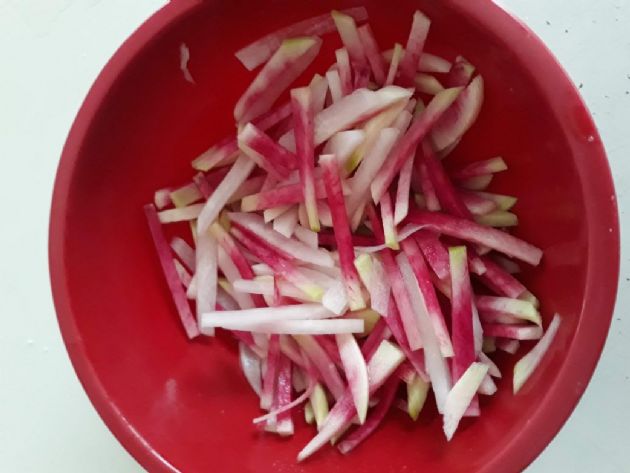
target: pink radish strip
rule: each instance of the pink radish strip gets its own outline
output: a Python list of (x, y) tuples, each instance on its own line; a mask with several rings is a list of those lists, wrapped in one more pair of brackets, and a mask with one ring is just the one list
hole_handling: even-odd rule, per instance
[(521, 269), (518, 263), (515, 262), (507, 257), (497, 254), (490, 255), (490, 259), (509, 274), (516, 274), (521, 272)]
[(381, 397), (379, 402), (376, 407), (372, 410), (370, 416), (364, 424), (349, 435), (338, 445), (338, 450), (345, 455), (355, 448), (377, 429), (383, 420), (393, 403), (398, 386), (400, 382), (396, 376), (392, 376), (385, 384), (379, 392)]
[[(273, 189), (264, 190), (256, 194), (246, 196), (242, 199), (241, 208), (243, 212), (250, 212), (268, 209), (272, 209), (284, 206), (289, 206), (303, 202), (303, 195), (302, 184), (296, 183), (279, 186)], [(324, 199), (326, 196), (325, 186), (322, 179), (318, 178), (314, 180), (315, 188), (315, 195), (317, 199)]]
[(399, 248), (398, 237), (394, 220), (391, 198), (388, 192), (385, 192), (380, 200), (380, 206), (386, 246), (397, 251)]
[(287, 297), (296, 300), (308, 302), (312, 302), (305, 296), (303, 292), (291, 284), (276, 277), (270, 276), (263, 276), (253, 280), (241, 279), (237, 279), (232, 282), (235, 293), (243, 293), (238, 295), (259, 294), (265, 296), (273, 296), (274, 306), (285, 305), (277, 302), (278, 299), (282, 299)]
[(441, 162), (436, 157), (431, 144), (426, 140), (422, 145), (423, 156), (427, 169), (428, 174), (434, 188), (442, 209), (446, 212), (456, 216), (468, 219), (472, 219), (472, 216), (458, 195), (443, 167)]
[(171, 247), (175, 253), (182, 262), (190, 271), (194, 272), (195, 268), (195, 250), (185, 241), (179, 237), (174, 237), (171, 242)]
[(465, 191), (465, 190), (461, 193), (469, 193), (488, 200), (494, 202), (499, 210), (510, 210), (516, 203), (518, 199), (516, 197), (504, 195), (485, 192), (476, 191)]
[(456, 180), (457, 185), (463, 189), (473, 191), (483, 191), (488, 187), (492, 180), (494, 176), (493, 174), (489, 174), (462, 180)]
[(157, 212), (154, 206), (149, 204), (144, 207), (144, 210), (155, 247), (159, 257), (162, 269), (184, 328), (189, 338), (193, 338), (200, 334), (194, 317), (192, 313), (183, 288), (179, 279), (173, 260), (171, 250), (162, 229)]
[[(276, 387), (274, 399), (272, 403), (271, 409), (276, 411), (286, 406), (291, 404), (292, 390), (292, 376), (291, 361), (285, 355), (280, 354)], [(293, 435), (294, 429), (290, 411), (286, 410), (278, 414), (274, 419), (270, 419), (267, 424), (275, 425), (275, 430), (279, 435), (284, 436)]]
[(223, 328), (229, 330), (250, 331), (259, 334), (289, 334), (296, 335), (303, 334), (318, 335), (344, 333), (362, 333), (364, 330), (364, 321), (360, 319), (327, 319), (323, 320), (319, 319), (299, 320), (278, 320), (262, 322), (254, 322), (240, 321), (233, 319), (225, 320), (220, 317), (224, 313), (215, 314), (204, 314), (203, 321), (202, 333), (206, 333), (208, 328), (217, 327)]
[(539, 264), (542, 257), (542, 251), (534, 246), (502, 231), (482, 226), (470, 221), (440, 213), (413, 210), (409, 215), (406, 221), (420, 225), (424, 225), (438, 232), (491, 248), (526, 262), (535, 266)]
[(477, 76), (464, 90), (453, 104), (453, 105), (435, 124), (431, 134), (436, 151), (441, 151), (461, 138), (466, 133), (476, 120), (479, 114), (484, 97), (484, 84), (482, 76)]
[(273, 228), (275, 231), (288, 238), (292, 237), (296, 226), (298, 225), (298, 211), (297, 206), (295, 206), (275, 219), (274, 218), (273, 224)]
[(446, 438), (450, 442), (458, 426), (460, 421), (477, 392), (488, 371), (488, 367), (482, 363), (473, 363), (460, 378), (448, 394), (444, 406), (443, 427)]
[(165, 210), (158, 212), (159, 221), (163, 224), (171, 223), (194, 220), (198, 218), (203, 209), (205, 204), (194, 204), (189, 206)]
[(458, 56), (452, 66), (445, 80), (448, 87), (467, 86), (475, 71), (475, 67), (464, 58), (462, 56)]
[(154, 204), (157, 209), (162, 209), (172, 204), (172, 201), (170, 195), (172, 188), (166, 188), (155, 191), (154, 198)]
[(555, 314), (553, 319), (548, 328), (545, 334), (532, 350), (519, 360), (514, 367), (513, 382), (513, 391), (515, 395), (527, 381), (536, 369), (551, 346), (561, 323), (561, 319), (559, 315)]
[(321, 155), (319, 161), (323, 171), (323, 176), (327, 193), (327, 198), (332, 216), (335, 239), (339, 253), (340, 265), (349, 304), (351, 310), (358, 310), (366, 307), (362, 294), (359, 277), (354, 264), (354, 248), (352, 242), (349, 224), (339, 174), (339, 169), (335, 155)]
[(408, 102), (412, 91), (395, 86), (390, 86), (374, 91), (363, 89), (358, 89), (322, 111), (315, 116), (315, 144), (319, 145), (326, 141), (337, 132), (349, 129), (358, 123), (368, 120), (389, 107), (395, 104)]
[[(197, 235), (196, 258), (196, 296), (197, 318), (198, 322), (201, 323), (201, 314), (208, 312), (212, 312), (216, 310), (216, 298), (218, 271), (217, 262), (217, 242), (208, 230)], [(206, 330), (203, 334), (213, 335), (213, 330)]]
[(240, 280), (241, 275), (236, 265), (226, 252), (223, 247), (218, 247), (218, 266), (221, 271), (230, 284), (234, 289), (233, 297), (236, 301), (240, 309), (250, 309), (255, 307), (254, 301), (250, 295), (241, 291), (236, 290), (234, 286), (235, 282)]
[(247, 156), (240, 156), (239, 157), (223, 180), (215, 190), (206, 203), (198, 218), (197, 227), (198, 233), (206, 232), (211, 223), (218, 217), (219, 213), (233, 195), (239, 188), (247, 178), (252, 171), (255, 165)]
[(436, 275), (441, 279), (450, 278), (450, 264), (448, 252), (435, 233), (422, 230), (415, 233), (414, 237), (429, 265)]
[[(329, 13), (301, 21), (280, 29), (261, 38), (241, 49), (234, 54), (244, 66), (250, 71), (267, 61), (280, 46), (284, 39), (301, 36), (320, 36), (335, 31), (335, 24)], [(340, 12), (352, 17), (357, 21), (363, 21), (367, 20), (368, 16), (367, 10), (363, 7), (355, 7), (342, 10)]]
[(389, 301), (391, 292), (391, 288), (384, 268), (379, 259), (364, 253), (360, 255), (355, 259), (354, 264), (358, 272), (360, 277), (370, 296), (370, 304), (371, 308), (380, 314), (387, 316), (389, 308)]
[(326, 267), (334, 267), (334, 261), (329, 252), (324, 249), (313, 249), (301, 242), (292, 238), (288, 238), (266, 225), (261, 217), (255, 214), (230, 212), (228, 216), (232, 222), (256, 235), (258, 239), (262, 240), (275, 251), (292, 259), (300, 260), (304, 262)]
[[(205, 200), (209, 198), (212, 193), (212, 189), (208, 182), (207, 177), (202, 173), (200, 172), (193, 176), (193, 181), (199, 190), (199, 191)], [(225, 169), (221, 169), (222, 171)]]
[(489, 324), (482, 324), (483, 328), (484, 334), (488, 336), (507, 338), (517, 340), (536, 340), (541, 338), (543, 334), (542, 328), (538, 326), (526, 325), (511, 325)]
[(320, 346), (318, 342), (314, 337), (307, 335), (294, 336), (294, 338), (302, 349), (317, 369), (326, 385), (337, 400), (344, 395), (345, 388), (344, 384), (333, 362), (328, 356), (325, 350)]
[(326, 79), (327, 79), (331, 97), (333, 104), (340, 101), (343, 96), (343, 91), (342, 84), (339, 72), (336, 70), (331, 70), (326, 73)]
[(444, 411), (447, 395), (451, 388), (451, 376), (445, 359), (441, 354), (440, 346), (434, 331), (432, 323), (427, 313), (420, 289), (414, 275), (408, 259), (404, 253), (400, 253), (396, 258), (401, 274), (405, 286), (414, 311), (418, 320), (418, 324), (424, 345), (425, 364), (431, 381), (439, 413)]
[(315, 74), (312, 79), (309, 85), (312, 91), (313, 103), (313, 110), (315, 114), (318, 113), (324, 109), (325, 105), (326, 98), (328, 90), (328, 83), (326, 79), (322, 76), (318, 74)]
[(230, 161), (236, 157), (238, 153), (238, 147), (234, 136), (228, 136), (218, 143), (205, 151), (192, 161), (192, 167), (197, 170), (205, 172), (213, 168), (232, 163)]
[(255, 393), (260, 397), (262, 393), (261, 363), (259, 358), (250, 350), (246, 344), (241, 342), (239, 345), (239, 357), (241, 368), (245, 376), (245, 377)]
[(303, 71), (308, 67), (318, 54), (322, 43), (321, 39), (313, 37), (302, 37), (284, 40), (278, 49), (261, 70), (237, 103), (234, 110), (235, 120), (240, 123), (246, 123), (268, 111), (276, 100)]
[(392, 56), (390, 62), (390, 64), (385, 82), (386, 86), (393, 84), (399, 69), (399, 65), (404, 53), (404, 50), (401, 44), (396, 43), (394, 47)]
[(269, 342), (266, 363), (266, 368), (263, 375), (262, 384), (262, 391), (260, 397), (260, 407), (267, 410), (271, 408), (278, 369), (280, 355), (279, 342), (279, 335), (271, 335)]
[(482, 161), (473, 162), (449, 174), (454, 178), (459, 179), (467, 179), (473, 177), (477, 177), (482, 175), (491, 174), (507, 170), (507, 166), (502, 157), (497, 157)]
[[(311, 395), (316, 384), (311, 381), (301, 395), (292, 401), (288, 404), (283, 405), (283, 406), (273, 410), (266, 414), (253, 419), (253, 423), (256, 424), (270, 420), (285, 412), (287, 412), (298, 406), (307, 400)], [(294, 371), (294, 379), (296, 373)]]
[(529, 321), (538, 325), (542, 324), (540, 314), (533, 304), (527, 301), (503, 297), (483, 296), (478, 296), (475, 301), (477, 308), (481, 311), (485, 311), (495, 313), (504, 313), (512, 315), (517, 318)]
[(193, 182), (176, 189), (171, 192), (170, 196), (171, 200), (176, 207), (184, 207), (201, 199), (202, 195), (197, 186), (194, 182)]
[(316, 195), (314, 179), (314, 148), (313, 135), (314, 131), (312, 93), (310, 88), (304, 87), (305, 88), (294, 89), (291, 91), (296, 141), (297, 154), (299, 161), (300, 180), (302, 185), (304, 198), (310, 229), (314, 231), (319, 231), (320, 227), (316, 204)]
[(318, 234), (300, 225), (297, 225), (294, 230), (295, 238), (301, 241), (311, 248), (318, 248), (319, 244)]
[(316, 339), (319, 344), (336, 366), (342, 367), (341, 358), (337, 344), (333, 336), (317, 336)]
[(497, 338), (495, 343), (497, 348), (510, 354), (515, 354), (520, 347), (520, 342), (517, 340), (508, 339), (504, 338)]
[(177, 259), (173, 259), (178, 276), (182, 284), (186, 288), (188, 288), (191, 282), (192, 278), (191, 274), (188, 271)]
[(374, 327), (372, 331), (364, 342), (361, 348), (362, 353), (366, 362), (369, 362), (371, 358), (382, 341), (388, 339), (391, 334), (386, 321), (385, 317), (381, 317)]
[(239, 148), (252, 159), (256, 162), (258, 166), (264, 169), (275, 178), (279, 180), (288, 177), (291, 169), (297, 168), (297, 157), (292, 153), (276, 143), (267, 135), (250, 122), (238, 133), (238, 140)]
[(431, 22), (429, 18), (419, 11), (414, 13), (411, 29), (405, 50), (405, 53), (400, 64), (399, 84), (406, 86), (412, 86), (417, 68), (428, 33)]
[(260, 191), (267, 178), (263, 175), (259, 176), (252, 177), (244, 181), (241, 185), (232, 195), (228, 200), (226, 204), (227, 205), (238, 202), (245, 197), (252, 194), (256, 193)]
[[(350, 391), (346, 390), (345, 394), (337, 401), (319, 432), (300, 452), (297, 457), (298, 461), (302, 461), (314, 453), (334, 437), (345, 430), (356, 414), (353, 404)], [(369, 391), (371, 395), (378, 390), (404, 360), (404, 354), (390, 342), (383, 341), (368, 364)]]
[(438, 56), (429, 53), (423, 52), (420, 58), (418, 65), (418, 71), (422, 72), (435, 73), (448, 73), (452, 66), (450, 62), (447, 60)]
[(441, 206), (436, 191), (429, 173), (428, 167), (424, 160), (417, 160), (417, 166), (422, 192), (427, 210), (432, 211), (441, 211)]
[(417, 92), (422, 93), (429, 95), (435, 95), (445, 89), (444, 88), (437, 78), (431, 75), (423, 73), (416, 74), (413, 82)]
[(408, 258), (417, 281), (429, 316), (440, 347), (440, 351), (444, 357), (450, 357), (454, 355), (453, 347), (445, 321), (427, 266), (416, 241), (411, 238), (407, 238), (401, 244), (404, 252)]
[(486, 268), (486, 270), (480, 279), (487, 286), (498, 294), (513, 298), (520, 298), (528, 289), (519, 282), (519, 281), (488, 257), (483, 257), (482, 260)]
[(376, 83), (381, 86), (384, 85), (386, 77), (386, 68), (384, 60), (370, 26), (366, 22), (366, 24), (358, 28), (358, 34), (368, 61), (370, 65)]
[(523, 320), (518, 318), (511, 314), (503, 312), (498, 311), (486, 310), (480, 310), (480, 319), (485, 323), (493, 323), (510, 325), (511, 324), (522, 324)]
[(330, 208), (326, 201), (321, 200), (317, 202), (317, 209), (320, 222), (322, 227), (327, 227), (331, 228), (333, 225), (332, 220), (332, 216)]
[[(326, 231), (318, 233), (319, 243), (322, 246), (332, 247), (337, 248), (337, 241), (335, 235)], [(351, 241), (354, 247), (372, 246), (375, 242), (373, 238), (367, 236), (351, 234)]]
[(368, 407), (369, 393), (369, 386), (367, 369), (365, 360), (354, 336), (350, 334), (339, 334), (335, 336), (339, 351), (347, 382), (352, 395), (358, 418), (362, 425), (365, 421)]
[(294, 264), (286, 260), (265, 246), (263, 241), (244, 228), (236, 228), (234, 225), (231, 230), (232, 234), (251, 252), (262, 261), (267, 264), (278, 274), (301, 290), (312, 300), (320, 300), (323, 294), (322, 288), (308, 280), (297, 268)]
[(348, 52), (346, 48), (341, 48), (335, 51), (337, 63), (337, 72), (338, 70), (341, 86), (341, 90), (342, 96), (348, 95), (352, 92), (353, 88), (352, 74)]
[(332, 10), (331, 15), (344, 45), (348, 52), (353, 63), (354, 63), (361, 68), (367, 68), (368, 64), (362, 44), (360, 40), (355, 21), (353, 17), (342, 12)]
[(411, 179), (414, 163), (414, 155), (411, 155), (407, 160), (401, 169), (398, 180), (395, 204), (394, 217), (394, 223), (399, 224), (407, 216), (409, 207), (409, 198), (411, 183)]
[(466, 207), (471, 214), (476, 215), (484, 215), (497, 209), (497, 204), (491, 200), (482, 197), (475, 193), (458, 189), (458, 196), (460, 200)]
[(435, 96), (421, 115), (414, 121), (409, 129), (406, 133), (393, 149), (379, 174), (371, 185), (371, 192), (374, 202), (378, 202), (404, 163), (405, 159), (409, 156), (453, 102), (462, 90), (458, 88), (446, 89)]
[(498, 367), (484, 352), (480, 352), (478, 356), (480, 361), (488, 366), (488, 374), (493, 377), (501, 379), (502, 375)]
[(456, 382), (468, 368), (476, 359), (474, 342), (473, 327), (472, 298), (472, 292), (467, 264), (467, 255), (465, 246), (449, 248), (452, 294), (451, 298), (452, 314), (451, 312), (453, 346), (455, 355), (453, 361), (453, 377)]
[(240, 274), (243, 279), (253, 279), (254, 274), (249, 263), (243, 253), (229, 233), (219, 224), (216, 223), (210, 226), (210, 231), (220, 245), (230, 257), (238, 269)]
[(412, 351), (418, 350), (423, 347), (423, 341), (421, 337), (416, 316), (413, 309), (402, 277), (399, 269), (390, 250), (385, 250), (381, 251), (380, 256), (388, 276), (395, 302), (398, 309), (408, 344)]
[(370, 80), (370, 70), (366, 68), (356, 68), (355, 71), (353, 85), (353, 89), (367, 88), (369, 84)]

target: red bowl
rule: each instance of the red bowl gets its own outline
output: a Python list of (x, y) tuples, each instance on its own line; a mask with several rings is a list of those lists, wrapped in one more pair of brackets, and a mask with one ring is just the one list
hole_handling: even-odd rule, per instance
[[(183, 0), (171, 2), (151, 18), (120, 48), (96, 81), (77, 116), (64, 149), (55, 186), (50, 225), (50, 269), (56, 309), (66, 346), (81, 382), (104, 421), (133, 456), (150, 471), (339, 472), (348, 470), (385, 473), (406, 471), (506, 473), (520, 471), (540, 453), (569, 416), (586, 387), (602, 349), (610, 323), (618, 280), (619, 240), (615, 194), (602, 143), (589, 114), (571, 82), (541, 41), (527, 28), (489, 1), (449, 0), (401, 0), (395, 3), (372, 0), (299, 2), (277, 0), (264, 2)], [(250, 420), (259, 413), (256, 398), (240, 374), (233, 342), (223, 338), (189, 342), (181, 329), (156, 258), (141, 208), (159, 187), (186, 182), (191, 176), (190, 160), (233, 128), (231, 117), (234, 103), (252, 77), (232, 55), (237, 48), (285, 24), (340, 7), (340, 3), (365, 5), (381, 47), (405, 40), (414, 8), (421, 8), (434, 20), (427, 49), (451, 58), (460, 53), (476, 65), (486, 81), (486, 101), (479, 120), (447, 161), (480, 159), (502, 154), (511, 169), (497, 176), (491, 188), (518, 196), (518, 235), (542, 247), (546, 253), (541, 267), (524, 271), (523, 280), (541, 300), (546, 321), (557, 311), (565, 317), (555, 344), (533, 378), (515, 398), (511, 391), (512, 358), (498, 356), (504, 375), (497, 395), (482, 401), (482, 418), (464, 421), (453, 441), (447, 444), (441, 432), (441, 422), (431, 405), (416, 424), (393, 412), (375, 435), (346, 458), (330, 447), (298, 465), (295, 455), (314, 433), (296, 412), (297, 434), (287, 441), (256, 432)], [(198, 84), (186, 83), (179, 68), (179, 43), (186, 42), (192, 53), (190, 68)], [(331, 35), (315, 69), (323, 70), (332, 60), (338, 37)]]

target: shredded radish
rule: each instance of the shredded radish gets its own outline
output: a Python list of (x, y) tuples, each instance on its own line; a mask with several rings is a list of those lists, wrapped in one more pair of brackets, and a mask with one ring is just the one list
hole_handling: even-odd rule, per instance
[[(279, 29), (235, 53), (249, 71), (259, 66), (234, 108), (234, 130), (193, 160), (194, 175), (182, 184), (158, 188), (144, 209), (162, 272), (186, 335), (190, 338), (226, 330), (239, 345), (240, 368), (265, 411), (252, 422), (261, 429), (284, 437), (295, 433), (294, 408), (304, 403), (305, 420), (317, 426), (317, 433), (298, 455), (299, 462), (332, 441), (346, 454), (375, 432), (393, 408), (401, 408), (415, 422), (432, 390), (448, 441), (453, 437), (462, 417), (484, 418), (479, 395), (492, 396), (502, 387), (499, 351), (516, 354), (522, 340), (540, 340), (514, 367), (513, 388), (516, 395), (552, 347), (561, 323), (558, 315), (544, 331), (545, 307), (519, 279), (519, 260), (537, 267), (544, 252), (506, 230), (519, 224), (514, 208), (518, 197), (489, 191), (495, 174), (507, 171), (510, 155), (457, 164), (446, 158), (467, 133), (480, 143), (474, 124), (483, 107), (484, 81), (476, 67), (461, 56), (446, 59), (424, 51), (432, 20), (419, 11), (414, 12), (406, 44), (383, 52), (361, 6), (307, 19)], [(342, 42), (321, 51), (335, 51), (334, 63), (307, 78), (303, 72), (321, 66), (315, 59), (323, 45), (322, 35), (336, 30)], [(194, 82), (188, 69), (189, 51), (183, 42), (180, 47), (181, 70), (186, 81)], [(408, 395), (401, 400), (396, 395), (402, 381)], [(208, 343), (223, 343), (223, 336)]]

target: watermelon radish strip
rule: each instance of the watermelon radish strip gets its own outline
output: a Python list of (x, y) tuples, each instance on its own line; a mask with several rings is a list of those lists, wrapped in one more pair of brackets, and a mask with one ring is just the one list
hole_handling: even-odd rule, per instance
[(524, 325), (505, 325), (490, 323), (482, 324), (484, 333), (488, 336), (507, 338), (517, 340), (536, 340), (541, 338), (543, 334), (542, 328), (538, 326)]
[(407, 160), (401, 169), (398, 180), (394, 210), (394, 223), (398, 224), (404, 220), (408, 213), (409, 205), (409, 199), (411, 183), (411, 179), (414, 163), (414, 155), (411, 155)]
[(498, 230), (485, 227), (470, 221), (440, 213), (432, 213), (415, 210), (410, 212), (407, 221), (414, 224), (423, 225), (438, 232), (474, 243), (486, 246), (495, 250), (516, 258), (535, 266), (539, 264), (542, 257), (542, 250), (513, 236)]
[(144, 208), (145, 215), (147, 219), (152, 238), (156, 249), (165, 278), (182, 323), (188, 338), (193, 338), (200, 334), (195, 318), (192, 313), (183, 287), (177, 273), (173, 260), (172, 253), (161, 227), (155, 207), (151, 204), (147, 204)]
[(354, 252), (344, 199), (339, 174), (339, 167), (335, 155), (321, 155), (319, 161), (323, 171), (323, 176), (327, 193), (327, 198), (331, 212), (335, 238), (339, 254), (339, 261), (348, 298), (350, 310), (358, 310), (366, 307), (362, 294), (359, 276), (354, 265)]
[(447, 441), (451, 440), (458, 426), (460, 421), (478, 390), (488, 371), (488, 367), (482, 363), (473, 363), (459, 379), (447, 396), (444, 406), (443, 428)]
[(275, 178), (279, 180), (289, 177), (290, 170), (297, 168), (297, 158), (295, 155), (273, 141), (270, 137), (250, 122), (238, 133), (238, 142), (240, 150), (250, 157), (260, 167), (264, 169)]
[(448, 87), (467, 86), (469, 83), (475, 71), (475, 67), (464, 58), (462, 56), (458, 56), (452, 65), (445, 80)]
[(351, 16), (342, 12), (333, 10), (331, 15), (344, 45), (348, 52), (353, 63), (362, 68), (367, 68), (368, 66), (367, 59), (362, 45), (354, 18)]
[(386, 69), (385, 62), (380, 52), (375, 38), (370, 26), (366, 22), (366, 24), (358, 28), (358, 34), (368, 61), (369, 63), (375, 80), (378, 85), (384, 85), (386, 77)]
[(352, 92), (353, 88), (352, 72), (350, 64), (350, 61), (347, 49), (341, 48), (335, 51), (337, 63), (337, 72), (338, 70), (341, 86), (341, 90), (342, 96), (348, 95)]
[(367, 415), (369, 396), (369, 384), (366, 363), (355, 337), (351, 334), (339, 334), (335, 336), (347, 382), (351, 392), (359, 421), (362, 425), (364, 423)]
[[(334, 32), (336, 28), (333, 20), (329, 13), (321, 15), (297, 22), (273, 32), (257, 40), (236, 52), (235, 55), (242, 64), (250, 71), (254, 69), (268, 60), (280, 46), (285, 39), (300, 36), (320, 36), (325, 34)], [(367, 20), (368, 16), (367, 10), (363, 7), (355, 7), (341, 10), (341, 13), (349, 16), (360, 22)]]
[[(208, 230), (197, 234), (196, 259), (196, 269), (195, 274), (197, 287), (196, 294), (197, 319), (199, 323), (204, 312), (216, 311), (216, 300), (218, 269), (218, 263), (217, 242)], [(212, 335), (212, 330), (206, 330), (203, 334)]]
[(451, 177), (458, 179), (466, 179), (483, 175), (496, 173), (507, 170), (508, 168), (502, 157), (495, 157), (487, 160), (473, 162), (461, 168), (450, 173)]
[(404, 53), (404, 50), (401, 44), (396, 43), (394, 47), (392, 56), (390, 62), (390, 64), (385, 82), (385, 85), (392, 85), (394, 82), (399, 69), (399, 66)]
[(440, 241), (438, 235), (428, 230), (421, 230), (416, 232), (413, 237), (420, 248), (429, 265), (438, 278), (445, 279), (450, 277), (450, 263), (448, 251)]
[(338, 399), (344, 395), (345, 387), (341, 377), (334, 363), (319, 343), (317, 339), (309, 335), (297, 335), (293, 337), (316, 368), (320, 374), (322, 379), (334, 397)]
[(416, 11), (413, 16), (413, 20), (411, 29), (405, 50), (405, 54), (400, 63), (400, 73), (398, 81), (401, 85), (408, 86), (413, 85), (418, 65), (424, 46), (428, 33), (431, 22), (422, 12)]
[(449, 248), (451, 283), (452, 290), (451, 305), (452, 336), (454, 352), (452, 371), (456, 382), (476, 359), (473, 330), (472, 291), (469, 278), (466, 248), (465, 246)]

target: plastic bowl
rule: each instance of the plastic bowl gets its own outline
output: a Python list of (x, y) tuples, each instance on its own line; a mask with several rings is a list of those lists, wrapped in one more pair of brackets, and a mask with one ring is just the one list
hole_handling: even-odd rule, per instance
[[(314, 433), (296, 412), (297, 435), (286, 440), (256, 432), (250, 420), (259, 413), (256, 398), (239, 372), (235, 344), (226, 337), (189, 342), (182, 331), (161, 274), (141, 208), (159, 187), (185, 182), (192, 175), (189, 160), (232, 129), (232, 106), (252, 77), (233, 56), (234, 51), (254, 39), (291, 22), (359, 2), (273, 0), (264, 2), (173, 1), (157, 13), (126, 41), (97, 79), (76, 119), (63, 152), (54, 194), (50, 230), (50, 267), (56, 310), (66, 346), (81, 382), (102, 418), (128, 451), (150, 472), (284, 472), (401, 472), (406, 471), (503, 473), (520, 471), (541, 452), (569, 416), (588, 383), (602, 349), (610, 323), (618, 280), (619, 240), (615, 195), (602, 143), (590, 117), (575, 88), (545, 46), (527, 28), (492, 3), (463, 0), (389, 2), (364, 0), (381, 48), (405, 41), (414, 8), (420, 8), (434, 20), (427, 50), (453, 58), (459, 52), (476, 65), (486, 80), (486, 100), (480, 119), (448, 160), (452, 162), (503, 155), (511, 170), (496, 177), (491, 188), (518, 196), (519, 235), (545, 249), (542, 267), (524, 271), (523, 280), (541, 300), (546, 322), (557, 311), (565, 317), (556, 342), (538, 371), (516, 398), (511, 393), (512, 358), (498, 356), (504, 375), (497, 395), (482, 401), (482, 418), (464, 421), (453, 441), (447, 445), (434, 406), (429, 406), (416, 424), (400, 413), (392, 413), (376, 434), (347, 457), (328, 447), (304, 463), (296, 464), (296, 454)], [(179, 43), (189, 45), (194, 86), (185, 81), (179, 68)], [(314, 70), (330, 63), (340, 40), (332, 34)]]

